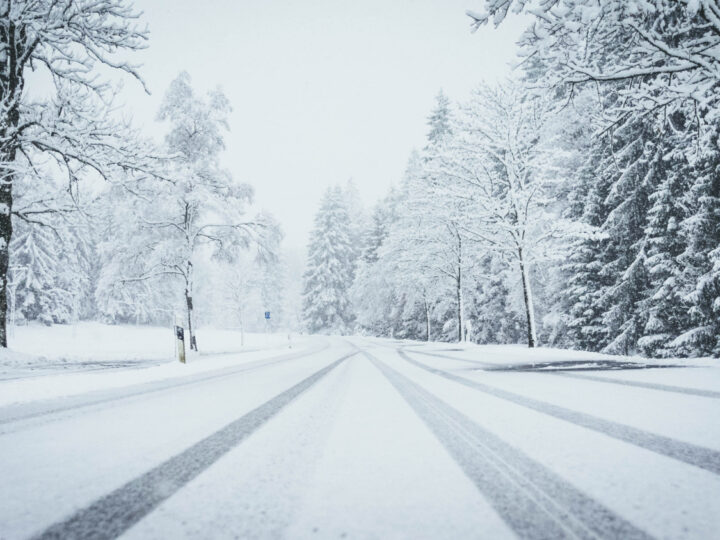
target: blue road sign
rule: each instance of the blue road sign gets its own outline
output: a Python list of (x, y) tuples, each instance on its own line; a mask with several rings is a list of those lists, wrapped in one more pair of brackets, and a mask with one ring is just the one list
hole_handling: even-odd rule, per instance
[(265, 319), (270, 319), (270, 311), (265, 311), (265, 315), (264, 313)]

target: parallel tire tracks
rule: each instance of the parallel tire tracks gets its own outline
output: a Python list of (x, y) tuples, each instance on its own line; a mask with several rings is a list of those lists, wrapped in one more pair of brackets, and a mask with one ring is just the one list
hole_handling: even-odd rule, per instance
[(462, 358), (459, 358), (445, 354), (441, 354), (432, 352), (411, 350), (410, 352), (413, 354), (418, 354), (427, 356), (431, 356), (441, 358), (450, 359), (456, 361), (467, 363), (489, 369), (494, 369), (500, 366), (500, 364)]
[(203, 375), (196, 375), (172, 379), (162, 380), (119, 388), (91, 392), (74, 396), (67, 396), (44, 401), (8, 406), (0, 408), (0, 426), (10, 423), (63, 412), (89, 407), (191, 385), (200, 384), (220, 378), (265, 367), (317, 353), (327, 348), (329, 344), (325, 343), (323, 347), (291, 353), (246, 363), (241, 365), (215, 370)]
[(507, 524), (519, 537), (534, 540), (570, 538), (613, 538), (646, 539), (650, 536), (561, 478), (544, 466), (502, 440), (407, 378), (363, 351), (425, 423), (458, 464)]
[(606, 383), (636, 387), (674, 393), (690, 395), (708, 398), (720, 399), (720, 392), (696, 388), (692, 388), (638, 381), (632, 381), (601, 376), (562, 372), (553, 373), (553, 375), (587, 380)]
[[(547, 374), (582, 379), (599, 382), (630, 386), (661, 391), (675, 393), (711, 398), (720, 399), (720, 392), (709, 390), (637, 381), (632, 381), (582, 373), (570, 372), (562, 370), (542, 371), (538, 371), (522, 370), (525, 372)], [(411, 353), (448, 359), (477, 365), (484, 369), (496, 370), (500, 365), (480, 361), (454, 357), (449, 355), (422, 351), (410, 350)], [(649, 369), (654, 366), (648, 366)]]
[(593, 430), (622, 441), (705, 470), (720, 475), (720, 452), (700, 446), (688, 443), (615, 422), (504, 390), (456, 375), (446, 371), (434, 368), (410, 358), (403, 350), (397, 349), (398, 354), (409, 363), (426, 371), (493, 396), (585, 428)]
[(80, 510), (66, 519), (51, 526), (33, 538), (40, 539), (66, 539), (70, 538), (99, 539), (115, 538), (122, 534), (196, 477), (276, 415), (285, 407), (345, 360), (358, 352), (351, 352), (318, 371), (251, 411), (173, 457)]

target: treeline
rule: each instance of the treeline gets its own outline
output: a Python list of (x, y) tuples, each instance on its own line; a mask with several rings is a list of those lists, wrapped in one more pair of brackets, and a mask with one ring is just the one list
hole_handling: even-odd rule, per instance
[(196, 322), (262, 328), (262, 311), (273, 310), (273, 323), (284, 324), (285, 264), (278, 257), (279, 228), (269, 215), (248, 216), (253, 194), (251, 186), (234, 181), (218, 162), (230, 108), (225, 97), (217, 91), (199, 97), (192, 88), (189, 76), (183, 72), (169, 87), (157, 118), (169, 125), (164, 147), (158, 147), (153, 172), (129, 183), (95, 184), (95, 190), (72, 191), (50, 171), (45, 189), (20, 181), (16, 186), (14, 232), (10, 247), (8, 298), (11, 322), (71, 323), (80, 320), (99, 320), (111, 323), (173, 324), (180, 313), (184, 326)]
[(126, 75), (144, 84), (136, 66), (129, 62), (130, 53), (146, 47), (148, 34), (130, 0), (87, 1), (83, 0), (18, 0), (1, 6), (0, 43), (0, 346), (7, 346), (6, 322), (39, 321), (48, 324), (88, 319), (121, 322), (173, 324), (179, 315), (192, 341), (195, 318), (243, 326), (254, 321), (248, 312), (270, 310), (282, 320), (282, 291), (287, 281), (282, 264), (277, 264), (280, 230), (271, 215), (253, 213), (253, 188), (235, 180), (220, 162), (232, 106), (220, 90), (197, 94), (187, 73), (181, 73), (168, 87), (156, 118), (167, 130), (162, 143), (138, 133), (113, 104), (117, 85), (111, 74)]
[[(310, 246), (306, 313), (334, 314), (320, 323), (320, 317), (305, 317), (312, 330), (358, 329), (378, 335), (420, 339), (542, 344), (614, 353), (671, 356), (720, 355), (720, 149), (718, 135), (718, 60), (720, 56), (720, 25), (715, 2), (629, 1), (588, 2), (549, 2), (530, 12), (532, 23), (520, 40), (521, 65), (516, 79), (494, 86), (481, 86), (467, 103), (451, 104), (442, 94), (430, 118), (427, 145), (411, 157), (403, 182), (373, 209), (361, 241), (349, 239), (347, 248), (324, 249), (317, 243), (323, 232), (337, 229), (330, 216), (331, 197), (325, 197)], [(523, 2), (487, 0), (485, 14), (470, 14), (478, 27), (489, 20), (501, 24), (509, 10), (524, 11)], [(334, 293), (317, 298), (310, 284), (331, 273)], [(327, 256), (338, 251), (348, 254), (337, 265)], [(342, 231), (329, 236), (342, 244), (349, 235)], [(316, 304), (340, 300), (332, 309)]]

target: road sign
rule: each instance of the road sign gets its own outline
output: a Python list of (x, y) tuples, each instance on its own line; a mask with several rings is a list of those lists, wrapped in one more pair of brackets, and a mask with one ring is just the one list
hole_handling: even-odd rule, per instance
[(265, 311), (265, 312), (264, 316), (266, 320), (269, 320), (270, 318), (270, 311)]

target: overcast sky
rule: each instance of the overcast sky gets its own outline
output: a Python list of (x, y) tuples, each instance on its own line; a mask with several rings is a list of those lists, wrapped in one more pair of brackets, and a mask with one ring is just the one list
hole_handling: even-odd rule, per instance
[(329, 186), (353, 178), (364, 200), (370, 204), (399, 181), (412, 147), (421, 147), (427, 128), (425, 121), (440, 87), (453, 99), (464, 99), (481, 80), (495, 80), (508, 74), (522, 22), (514, 20), (497, 30), (487, 27), (472, 35), (465, 9), (481, 9), (481, 0), (136, 0), (151, 33), (149, 48), (135, 56), (153, 95), (144, 95), (138, 85), (127, 82), (122, 98), (137, 123), (153, 134), (161, 133), (153, 118), (167, 86), (182, 69), (189, 72), (197, 89), (202, 91), (220, 85), (234, 108), (223, 162), (235, 178), (255, 186), (257, 206), (272, 212), (284, 227), (287, 247), (304, 247), (322, 192)]

